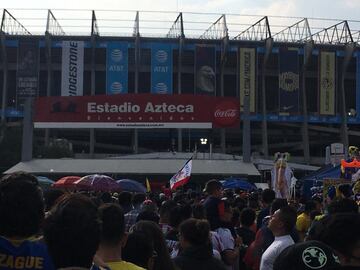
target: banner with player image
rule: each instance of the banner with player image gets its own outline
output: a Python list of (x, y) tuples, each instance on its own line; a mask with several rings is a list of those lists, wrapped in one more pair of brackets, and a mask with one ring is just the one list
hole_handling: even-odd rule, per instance
[(279, 51), (279, 112), (284, 114), (297, 113), (299, 112), (299, 74), (299, 67), (298, 48), (288, 48), (282, 47)]
[(128, 93), (128, 42), (107, 42), (107, 53), (106, 76), (106, 95), (121, 94)]
[(275, 192), (276, 198), (289, 199), (293, 198), (295, 195), (295, 189), (296, 179), (293, 174), (293, 172), (289, 165), (288, 166), (289, 153), (279, 153), (279, 152), (275, 154), (274, 166), (271, 172), (271, 187)]
[(216, 55), (215, 46), (203, 45), (196, 45), (195, 56), (195, 94), (214, 95), (216, 94)]
[(319, 110), (321, 115), (335, 115), (335, 91), (336, 87), (335, 72), (335, 52), (326, 52), (322, 51), (320, 54), (320, 76), (319, 85), (320, 83), (319, 90), (320, 106)]
[(250, 102), (250, 112), (255, 112), (255, 93), (256, 85), (255, 81), (256, 75), (256, 53), (255, 48), (239, 48), (239, 75), (240, 97), (240, 110), (243, 111), (244, 103), (244, 96), (248, 95)]
[(173, 90), (172, 83), (172, 53), (171, 44), (165, 44), (157, 43), (152, 45), (151, 52), (151, 93), (158, 94), (172, 94)]

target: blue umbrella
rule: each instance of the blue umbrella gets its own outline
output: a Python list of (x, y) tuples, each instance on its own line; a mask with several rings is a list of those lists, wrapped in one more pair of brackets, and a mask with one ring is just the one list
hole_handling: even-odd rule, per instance
[(134, 180), (128, 179), (122, 179), (115, 181), (120, 185), (121, 189), (121, 190), (133, 192), (146, 193), (146, 187), (142, 184)]
[(245, 179), (232, 178), (228, 178), (221, 181), (223, 188), (239, 188), (248, 191), (256, 190), (257, 188), (255, 185), (249, 182)]
[(41, 187), (45, 189), (46, 189), (50, 188), (53, 183), (54, 185), (54, 181), (46, 177), (42, 176), (38, 176), (36, 177), (40, 186)]

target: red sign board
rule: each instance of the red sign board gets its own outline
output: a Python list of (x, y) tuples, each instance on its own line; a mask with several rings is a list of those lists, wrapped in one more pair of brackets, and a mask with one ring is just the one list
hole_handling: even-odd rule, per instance
[(163, 95), (141, 94), (124, 94), (120, 95), (75, 96), (69, 97), (41, 97), (36, 100), (35, 107), (34, 124), (36, 128), (194, 128), (239, 127), (240, 122), (239, 113), (239, 102), (237, 98), (207, 96), (203, 95)]

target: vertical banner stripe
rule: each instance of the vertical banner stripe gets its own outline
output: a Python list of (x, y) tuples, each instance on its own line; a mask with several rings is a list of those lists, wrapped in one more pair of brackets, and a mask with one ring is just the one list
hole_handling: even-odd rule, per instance
[(107, 54), (106, 77), (106, 93), (107, 95), (128, 93), (128, 42), (107, 42)]
[(17, 98), (20, 99), (28, 97), (35, 97), (38, 95), (39, 73), (39, 46), (38, 41), (34, 41), (26, 40), (28, 41), (19, 40), (18, 54), (17, 77)]
[(152, 44), (151, 53), (151, 93), (158, 94), (172, 94), (173, 90), (172, 83), (172, 49), (170, 44), (165, 44), (158, 43)]
[(279, 113), (299, 113), (299, 68), (298, 48), (280, 48), (279, 55)]
[(62, 41), (62, 79), (61, 96), (83, 96), (83, 83), (84, 61), (84, 41)]
[(198, 94), (215, 95), (216, 89), (216, 52), (214, 46), (200, 45), (196, 45), (195, 56), (195, 93)]
[(243, 111), (244, 105), (244, 96), (248, 95), (250, 98), (250, 112), (255, 112), (255, 77), (256, 79), (255, 68), (256, 62), (255, 48), (239, 48), (239, 77), (240, 99), (240, 110)]
[(356, 113), (357, 111), (356, 117), (359, 118), (360, 116), (360, 51), (358, 51), (357, 54), (357, 62), (356, 79)]
[(335, 83), (336, 83), (335, 78), (335, 52), (323, 52), (323, 50), (320, 54), (320, 92), (319, 96), (320, 100), (320, 111), (319, 109), (321, 115), (335, 115)]

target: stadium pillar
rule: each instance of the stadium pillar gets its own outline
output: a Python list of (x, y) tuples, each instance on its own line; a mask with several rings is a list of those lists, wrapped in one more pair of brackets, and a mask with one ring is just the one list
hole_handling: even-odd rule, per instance
[[(221, 56), (220, 76), (220, 93), (221, 97), (224, 97), (224, 74), (225, 66), (227, 59), (227, 51), (229, 40), (229, 38), (227, 34), (223, 39), (222, 45)], [(222, 153), (226, 153), (226, 130), (225, 128), (221, 128), (220, 133), (220, 143), (221, 151)]]
[(23, 132), (22, 140), (22, 144), (21, 161), (28, 161), (32, 159), (33, 147), (33, 133), (32, 112), (32, 107), (33, 105), (32, 98), (28, 98), (25, 100), (24, 109), (23, 127), (22, 134)]
[(250, 99), (249, 94), (245, 94), (244, 99), (243, 121), (243, 148), (242, 146), (243, 152), (243, 162), (248, 163), (252, 162), (251, 161), (251, 144), (250, 125), (250, 121), (249, 117), (250, 115)]
[[(45, 45), (46, 55), (47, 75), (47, 85), (46, 96), (51, 96), (52, 76), (52, 70), (51, 51), (51, 37), (50, 33), (46, 31), (45, 34)], [(46, 130), (45, 128), (44, 143), (46, 146), (49, 145), (50, 129), (47, 128)]]
[(266, 72), (267, 68), (266, 68), (269, 57), (272, 51), (273, 43), (273, 38), (269, 38), (265, 40), (265, 51), (262, 69), (262, 79), (261, 77), (262, 85), (262, 112), (263, 116), (262, 123), (262, 145), (264, 157), (266, 159), (268, 159), (269, 155), (268, 146), (268, 140), (267, 123), (267, 119), (266, 98), (266, 88), (265, 84)]
[(340, 85), (341, 109), (342, 121), (340, 134), (341, 132), (341, 141), (343, 144), (345, 149), (348, 149), (349, 145), (348, 131), (347, 118), (348, 117), (346, 103), (346, 98), (345, 87), (344, 82), (347, 69), (352, 58), (355, 47), (355, 43), (350, 43), (345, 45), (345, 54), (342, 67), (341, 74)]
[(0, 138), (0, 142), (1, 142), (5, 135), (6, 123), (6, 115), (5, 115), (7, 103), (7, 90), (8, 70), (7, 55), (6, 51), (5, 40), (5, 33), (1, 31), (0, 33), (1, 47), (1, 51), (3, 66), (3, 77), (2, 94), (2, 98), (1, 121), (0, 132), (1, 130)]
[(304, 61), (302, 71), (302, 81), (301, 85), (302, 91), (303, 115), (302, 134), (304, 159), (305, 163), (310, 164), (310, 150), (309, 139), (308, 124), (307, 103), (306, 82), (306, 80), (307, 68), (311, 60), (313, 48), (314, 45), (312, 41), (305, 43), (304, 50)]
[[(138, 31), (136, 32), (135, 41), (135, 86), (134, 93), (136, 93), (137, 94), (139, 90), (139, 75), (140, 55), (140, 35)], [(135, 128), (133, 132), (133, 153), (136, 154), (138, 153), (138, 129)], [(138, 21), (138, 17), (137, 15), (137, 19)]]
[[(95, 95), (95, 64), (96, 36), (93, 32), (91, 35), (91, 95)], [(90, 139), (89, 143), (90, 149), (89, 148), (90, 157), (93, 158), (94, 158), (95, 141), (95, 130), (96, 129), (92, 128), (90, 130)]]
[[(178, 64), (177, 76), (178, 78), (177, 82), (178, 84), (178, 94), (181, 94), (182, 92), (182, 81), (181, 77), (182, 71), (182, 59), (183, 49), (184, 37), (182, 34), (179, 39), (179, 45)], [(178, 152), (182, 152), (183, 149), (182, 144), (182, 129), (177, 129), (178, 136), (177, 141), (178, 139), (177, 150)]]

